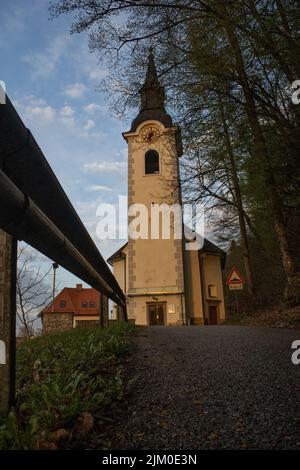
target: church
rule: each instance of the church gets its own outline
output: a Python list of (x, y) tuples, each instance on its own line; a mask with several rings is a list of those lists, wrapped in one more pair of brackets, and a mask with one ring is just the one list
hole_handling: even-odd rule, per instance
[[(199, 249), (189, 249), (189, 244), (194, 241), (174, 236), (164, 237), (159, 230), (159, 236), (139, 237), (131, 237), (129, 229), (128, 242), (113, 254), (107, 261), (112, 265), (114, 275), (126, 295), (128, 319), (140, 325), (214, 325), (222, 323), (225, 318), (222, 271), (225, 263), (225, 253), (212, 242), (204, 238)], [(130, 209), (134, 204), (143, 205), (151, 214), (151, 207), (163, 203), (173, 206), (181, 204), (181, 198), (179, 168), (179, 159), (182, 153), (180, 128), (173, 124), (171, 116), (166, 112), (164, 90), (159, 81), (152, 51), (150, 51), (147, 72), (145, 82), (140, 91), (141, 101), (139, 115), (133, 120), (130, 130), (122, 134), (128, 145), (128, 227), (133, 219)], [(119, 317), (116, 304), (114, 310), (115, 318)]]

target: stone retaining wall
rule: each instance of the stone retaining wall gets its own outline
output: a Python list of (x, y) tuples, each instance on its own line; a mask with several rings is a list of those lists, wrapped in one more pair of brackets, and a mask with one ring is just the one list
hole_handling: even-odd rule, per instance
[(73, 313), (56, 313), (50, 312), (43, 314), (43, 334), (55, 333), (69, 330), (73, 328)]
[(97, 320), (76, 320), (76, 328), (86, 328), (99, 327), (100, 329), (101, 325), (99, 319)]

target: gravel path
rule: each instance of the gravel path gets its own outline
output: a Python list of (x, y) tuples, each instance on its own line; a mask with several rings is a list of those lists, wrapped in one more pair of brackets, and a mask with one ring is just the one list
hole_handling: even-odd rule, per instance
[(291, 363), (291, 344), (294, 339), (300, 339), (300, 331), (241, 326), (212, 326), (208, 327), (138, 327), (134, 342), (134, 351), (129, 364), (129, 374), (135, 381), (117, 424), (118, 436), (113, 448), (128, 449), (239, 449), (243, 448), (276, 449), (300, 449), (300, 365), (296, 366)]

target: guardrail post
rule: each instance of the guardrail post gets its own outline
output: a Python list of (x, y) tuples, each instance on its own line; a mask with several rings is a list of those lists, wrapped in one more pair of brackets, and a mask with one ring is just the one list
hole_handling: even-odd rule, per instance
[(102, 302), (102, 309), (103, 321), (103, 325), (104, 327), (108, 327), (109, 325), (109, 316), (108, 301), (108, 297), (102, 294), (101, 296)]
[(108, 301), (108, 297), (107, 297), (101, 293), (100, 296), (100, 313), (99, 311), (100, 319), (100, 324), (102, 328), (105, 328), (109, 326), (109, 318)]
[(13, 406), (15, 401), (15, 366), (16, 338), (16, 286), (17, 264), (17, 240), (0, 229), (0, 413), (7, 414), (11, 406)]

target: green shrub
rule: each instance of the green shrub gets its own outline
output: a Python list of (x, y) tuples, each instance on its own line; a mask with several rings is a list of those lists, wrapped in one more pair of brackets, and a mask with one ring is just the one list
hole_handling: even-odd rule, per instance
[(123, 388), (121, 358), (127, 353), (128, 345), (128, 334), (133, 327), (125, 323), (114, 325), (107, 329), (94, 328), (90, 329), (75, 329), (71, 331), (53, 335), (42, 336), (25, 342), (18, 346), (17, 351), (16, 392), (16, 410), (11, 411), (8, 417), (0, 422), (0, 449), (31, 449), (37, 447), (39, 438), (47, 435), (58, 428), (74, 429), (81, 413), (87, 411), (92, 414), (101, 407), (105, 407), (122, 398)]

